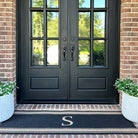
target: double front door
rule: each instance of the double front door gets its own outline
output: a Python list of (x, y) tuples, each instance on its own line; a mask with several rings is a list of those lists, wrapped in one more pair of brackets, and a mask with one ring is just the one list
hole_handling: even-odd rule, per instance
[(18, 43), (19, 41), (18, 47), (19, 51), (18, 58), (18, 62), (19, 66), (18, 71), (18, 83), (20, 88), (18, 94), (19, 102), (26, 103), (45, 103), (51, 101), (64, 101), (77, 102), (75, 101), (84, 102), (95, 102), (100, 103), (109, 102), (107, 103), (116, 102), (118, 98), (113, 85), (118, 75), (119, 66), (118, 64), (119, 60), (118, 31), (118, 12), (117, 8), (118, 4), (116, 0), (20, 0), (18, 4)]

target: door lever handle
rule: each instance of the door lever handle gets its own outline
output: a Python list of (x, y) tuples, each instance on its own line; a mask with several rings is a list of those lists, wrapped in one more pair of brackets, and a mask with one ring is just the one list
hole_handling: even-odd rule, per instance
[(66, 46), (64, 46), (63, 49), (63, 60), (66, 61)]
[(71, 46), (71, 51), (70, 49), (71, 57), (71, 61), (75, 60), (74, 59), (74, 48), (75, 47)]

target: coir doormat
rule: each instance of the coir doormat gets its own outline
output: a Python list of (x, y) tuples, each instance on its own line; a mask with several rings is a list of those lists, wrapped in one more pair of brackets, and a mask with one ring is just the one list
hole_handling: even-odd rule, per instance
[(0, 133), (13, 134), (64, 134), (128, 134), (132, 133), (134, 134), (138, 134), (138, 130), (133, 124), (133, 123), (127, 120), (122, 116), (120, 112), (69, 112), (28, 112), (22, 111), (24, 112), (15, 112), (14, 116), (10, 119), (0, 124)]

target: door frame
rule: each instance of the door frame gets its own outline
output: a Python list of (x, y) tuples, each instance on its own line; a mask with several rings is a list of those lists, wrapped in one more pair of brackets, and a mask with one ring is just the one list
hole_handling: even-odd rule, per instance
[[(22, 88), (21, 79), (21, 62), (20, 64), (21, 58), (21, 46), (20, 48), (21, 44), (21, 0), (17, 0), (16, 3), (16, 77), (17, 85), (19, 88), (18, 90), (17, 88), (17, 92), (16, 96), (18, 105), (20, 103), (36, 103), (36, 101), (29, 101), (31, 100), (27, 101), (22, 101), (22, 98), (21, 98), (23, 94), (20, 91), (21, 86)], [(115, 7), (116, 9), (116, 13), (115, 13), (117, 21), (116, 19), (115, 29), (116, 28), (115, 40), (116, 38), (116, 45), (115, 43), (118, 52), (118, 56), (116, 57), (118, 62), (118, 67), (117, 65), (118, 71), (118, 76), (119, 74), (118, 78), (120, 75), (120, 71), (119, 73), (120, 67), (120, 17), (121, 13), (120, 12), (121, 7), (121, 3), (120, 1), (122, 0), (117, 0)], [(99, 101), (45, 101), (45, 103), (99, 103)], [(117, 102), (113, 101), (103, 101), (100, 103), (119, 103), (119, 95), (117, 92), (116, 96), (117, 94)], [(41, 101), (38, 102), (41, 103)], [(43, 100), (42, 102), (44, 102)]]

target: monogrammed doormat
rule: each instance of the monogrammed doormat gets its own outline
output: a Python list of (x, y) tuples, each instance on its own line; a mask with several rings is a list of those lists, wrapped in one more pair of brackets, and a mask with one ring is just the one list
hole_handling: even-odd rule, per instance
[(17, 111), (19, 112), (15, 112), (14, 116), (10, 119), (0, 124), (0, 133), (13, 134), (53, 134), (102, 134), (138, 134), (138, 130), (133, 124), (133, 123), (127, 120), (122, 116), (120, 112), (69, 112), (33, 112)]

